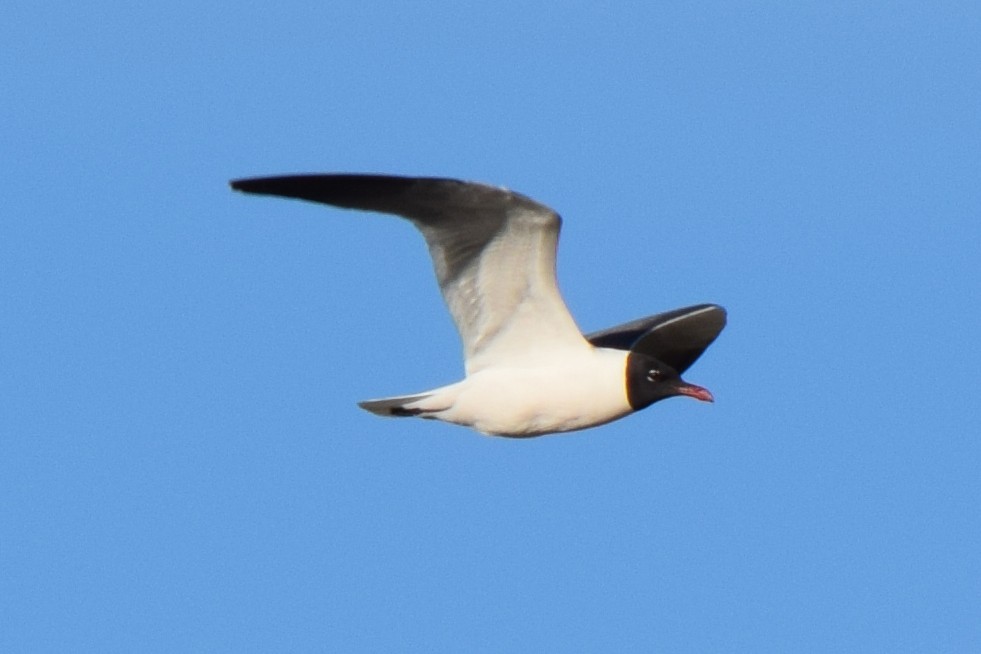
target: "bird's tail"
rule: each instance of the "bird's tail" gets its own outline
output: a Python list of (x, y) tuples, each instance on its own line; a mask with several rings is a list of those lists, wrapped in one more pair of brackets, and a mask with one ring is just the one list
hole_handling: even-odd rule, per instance
[(433, 393), (427, 392), (419, 394), (400, 396), (364, 401), (357, 403), (361, 408), (380, 416), (391, 417), (402, 417), (417, 416), (424, 417), (428, 413), (435, 411), (429, 407), (419, 406), (425, 404), (424, 400), (432, 397)]

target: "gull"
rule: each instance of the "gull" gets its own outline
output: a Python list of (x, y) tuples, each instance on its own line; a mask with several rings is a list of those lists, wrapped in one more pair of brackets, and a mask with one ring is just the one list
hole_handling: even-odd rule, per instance
[(680, 376), (718, 336), (726, 322), (726, 311), (716, 304), (701, 304), (651, 316), (584, 336), (561, 297), (556, 280), (556, 253), (561, 220), (554, 210), (524, 195), (503, 188), (452, 179), (365, 174), (305, 174), (233, 180), (232, 189), (252, 194), (286, 197), (352, 209), (393, 214), (407, 219), (422, 233), (432, 259), (438, 284), (463, 343), (465, 375), (461, 381), (422, 392), (359, 402), (360, 407), (380, 416), (429, 418), (464, 426), (489, 435), (521, 438), (574, 431), (606, 424), (673, 396), (686, 396), (711, 403), (714, 397), (707, 389), (682, 380)]

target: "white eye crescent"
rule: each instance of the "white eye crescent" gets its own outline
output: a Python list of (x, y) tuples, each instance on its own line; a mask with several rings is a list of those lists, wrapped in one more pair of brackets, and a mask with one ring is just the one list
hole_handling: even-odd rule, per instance
[(647, 374), (647, 380), (651, 382), (655, 382), (659, 379), (661, 375), (661, 371), (656, 369), (650, 369)]

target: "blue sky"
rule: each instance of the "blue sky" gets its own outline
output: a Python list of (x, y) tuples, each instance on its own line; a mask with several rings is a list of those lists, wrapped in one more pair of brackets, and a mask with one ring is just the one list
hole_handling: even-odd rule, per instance
[[(981, 10), (973, 3), (619, 3), (302, 2), (213, 4), (44, 3), (13, 0), (0, 24), (0, 169), (3, 181), (0, 253), (0, 649), (7, 652), (348, 651), (981, 652), (981, 456), (978, 401), (981, 258)], [(451, 176), (505, 185), (548, 203), (565, 217), (558, 269), (563, 294), (584, 331), (702, 301), (727, 306), (730, 326), (685, 377), (714, 391), (714, 406), (678, 398), (594, 431), (524, 441), (487, 438), (447, 424), (378, 418), (356, 408), (360, 399), (427, 389), (460, 377), (459, 341), (438, 295), (422, 239), (400, 220), (231, 193), (228, 178), (318, 170)]]

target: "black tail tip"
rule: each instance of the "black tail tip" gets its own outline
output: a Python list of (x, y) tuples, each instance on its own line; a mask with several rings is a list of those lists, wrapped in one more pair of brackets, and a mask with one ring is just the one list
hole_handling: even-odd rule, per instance
[(407, 417), (416, 416), (424, 412), (422, 409), (411, 409), (403, 407), (397, 406), (391, 408), (389, 412), (391, 416), (400, 417)]

